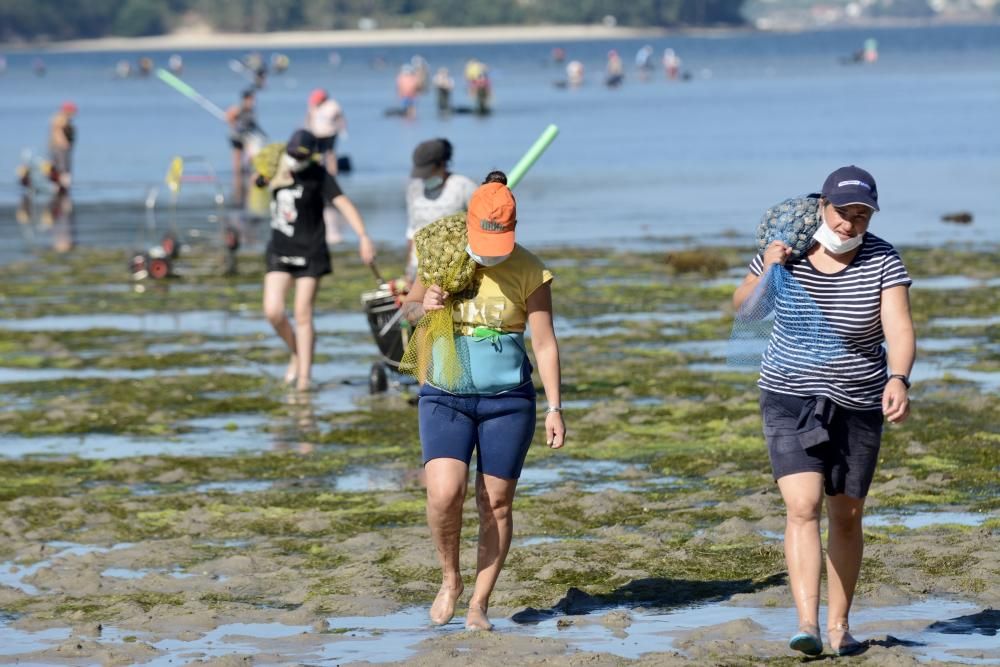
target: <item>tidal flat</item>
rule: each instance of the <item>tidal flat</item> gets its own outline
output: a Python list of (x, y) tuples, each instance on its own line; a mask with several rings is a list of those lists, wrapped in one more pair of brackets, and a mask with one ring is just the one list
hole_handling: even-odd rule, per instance
[[(196, 247), (178, 261), (176, 277), (161, 282), (129, 282), (120, 253), (79, 250), (70, 256), (0, 267), (0, 530), (0, 660), (40, 663), (166, 664), (180, 659), (249, 659), (256, 663), (354, 661), (458, 664), (475, 654), (478, 664), (799, 664), (784, 645), (795, 624), (782, 553), (783, 512), (762, 439), (754, 371), (725, 364), (733, 316), (729, 300), (750, 256), (740, 247), (691, 248), (673, 253), (551, 247), (538, 252), (551, 266), (569, 440), (561, 451), (547, 450), (540, 430), (526, 466), (515, 508), (515, 542), (492, 601), (499, 632), (486, 636), (463, 632), (460, 622), (432, 631), (424, 621), (440, 576), (425, 522), (413, 386), (402, 381), (383, 394), (368, 394), (367, 370), (378, 354), (358, 298), (374, 281), (352, 252), (335, 252), (335, 274), (325, 280), (317, 302), (316, 391), (296, 395), (279, 382), (287, 358), (259, 311), (262, 264), (256, 255), (241, 256), (237, 276), (218, 276), (218, 257)], [(871, 642), (856, 664), (1000, 663), (995, 609), (1000, 603), (1000, 300), (996, 247), (904, 248), (900, 252), (915, 281), (911, 296), (919, 348), (910, 421), (885, 430), (879, 468), (868, 501), (867, 547), (856, 604), (857, 635)], [(462, 547), (467, 599), (472, 587), (477, 521), (470, 493)], [(385, 252), (382, 267), (402, 267), (401, 254)]]

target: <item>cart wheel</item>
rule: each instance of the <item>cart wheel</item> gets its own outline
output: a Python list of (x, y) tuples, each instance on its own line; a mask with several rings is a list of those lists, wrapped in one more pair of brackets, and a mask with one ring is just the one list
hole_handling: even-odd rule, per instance
[(384, 392), (388, 389), (388, 379), (384, 364), (380, 362), (374, 362), (371, 368), (369, 379), (369, 387), (371, 395)]
[(168, 261), (162, 258), (155, 259), (152, 259), (149, 263), (149, 275), (155, 279), (162, 279), (167, 277), (170, 272), (170, 267)]

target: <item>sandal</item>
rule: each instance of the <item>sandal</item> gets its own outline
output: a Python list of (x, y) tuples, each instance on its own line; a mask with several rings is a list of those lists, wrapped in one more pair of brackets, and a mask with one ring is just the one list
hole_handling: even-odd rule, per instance
[(857, 654), (865, 647), (865, 643), (857, 641), (851, 634), (849, 626), (847, 622), (841, 622), (828, 629), (828, 637), (831, 637), (834, 632), (841, 632), (841, 641), (835, 649), (831, 639), (831, 646), (839, 656), (848, 656)]
[(813, 625), (800, 626), (799, 632), (792, 637), (789, 642), (789, 648), (799, 651), (807, 655), (813, 656), (821, 654), (823, 649), (822, 641), (819, 635), (818, 626)]

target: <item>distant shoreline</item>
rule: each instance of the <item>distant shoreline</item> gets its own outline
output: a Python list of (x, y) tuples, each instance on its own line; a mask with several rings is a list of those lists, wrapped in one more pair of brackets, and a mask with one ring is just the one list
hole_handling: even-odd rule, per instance
[[(256, 33), (183, 32), (157, 36), (132, 38), (116, 37), (21, 45), (13, 48), (20, 50), (36, 49), (52, 52), (170, 51), (252, 49), (381, 46), (531, 42), (552, 42), (582, 40), (649, 38), (661, 37), (672, 32), (659, 28), (608, 27), (599, 25), (548, 25), (544, 26), (506, 26), (368, 30), (288, 31)], [(686, 33), (696, 32), (717, 33), (719, 29), (706, 28), (682, 31)]]

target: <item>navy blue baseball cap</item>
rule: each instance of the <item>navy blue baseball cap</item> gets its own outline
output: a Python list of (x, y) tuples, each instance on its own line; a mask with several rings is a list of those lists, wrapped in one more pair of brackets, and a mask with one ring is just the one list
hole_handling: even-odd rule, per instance
[(297, 160), (302, 160), (310, 158), (318, 149), (318, 139), (310, 132), (304, 129), (300, 129), (295, 131), (286, 144), (286, 153)]
[(830, 174), (824, 182), (821, 193), (825, 199), (835, 206), (845, 206), (853, 204), (861, 204), (869, 207), (876, 211), (880, 210), (877, 203), (878, 195), (875, 180), (869, 172), (856, 166), (852, 165), (839, 168)]

